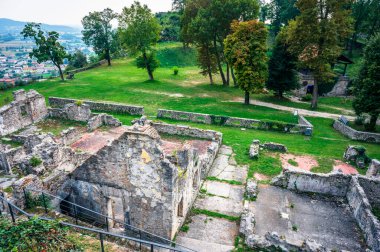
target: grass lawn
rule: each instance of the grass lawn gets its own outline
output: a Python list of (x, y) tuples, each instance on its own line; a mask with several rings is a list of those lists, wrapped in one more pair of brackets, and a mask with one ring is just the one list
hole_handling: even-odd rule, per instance
[[(162, 67), (157, 69), (154, 74), (156, 81), (147, 81), (148, 76), (145, 70), (136, 68), (134, 59), (128, 59), (114, 60), (111, 67), (103, 66), (84, 72), (76, 74), (74, 80), (62, 82), (56, 79), (30, 85), (22, 88), (29, 89), (35, 89), (46, 97), (53, 96), (81, 99), (104, 100), (144, 106), (146, 115), (154, 119), (159, 108), (197, 112), (248, 118), (296, 123), (296, 119), (291, 113), (263, 107), (250, 105), (248, 106), (232, 101), (243, 97), (243, 92), (236, 88), (219, 85), (210, 85), (207, 78), (200, 75), (199, 70), (194, 62), (196, 53), (190, 49), (183, 51), (180, 44), (169, 43), (159, 46), (158, 55)], [(262, 142), (271, 141), (285, 144), (291, 153), (315, 155), (319, 158), (328, 158), (341, 159), (347, 145), (358, 143), (349, 140), (337, 132), (332, 127), (332, 120), (319, 118), (308, 118), (314, 126), (314, 135), (310, 138), (299, 135), (253, 130), (248, 130), (243, 131), (239, 128), (206, 125), (165, 120), (171, 123), (183, 124), (220, 131), (224, 134), (224, 143), (231, 146), (237, 154), (236, 158), (239, 163), (250, 165), (250, 174), (257, 171), (271, 176), (280, 173), (280, 164), (278, 159), (272, 155), (263, 155), (256, 161), (250, 160), (248, 156), (248, 149), (253, 139), (258, 139)], [(369, 156), (373, 158), (380, 158), (380, 146), (375, 144), (359, 143), (366, 147)], [(0, 105), (10, 102), (13, 89), (0, 92)], [(338, 104), (342, 107), (348, 108), (348, 104), (335, 102), (327, 98), (321, 98), (321, 104), (334, 105)], [(115, 115), (125, 124), (129, 124), (135, 116)], [(308, 104), (289, 102), (284, 101), (282, 105), (295, 106), (308, 106)], [(175, 76), (171, 68), (175, 65), (179, 65), (179, 74)], [(272, 96), (254, 95), (254, 98), (266, 99), (270, 100)], [(220, 79), (215, 75), (215, 81), (220, 84)], [(330, 108), (325, 107), (326, 111), (333, 112)]]

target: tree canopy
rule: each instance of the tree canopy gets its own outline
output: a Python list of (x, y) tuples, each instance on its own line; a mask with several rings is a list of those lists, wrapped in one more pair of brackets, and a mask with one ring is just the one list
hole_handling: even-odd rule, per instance
[(289, 45), (289, 51), (298, 56), (299, 67), (311, 70), (315, 79), (314, 83), (313, 96), (311, 107), (317, 109), (318, 93), (318, 84), (331, 78), (333, 74), (330, 64), (334, 63), (342, 51), (345, 39), (350, 35), (351, 31), (352, 19), (348, 8), (351, 0), (298, 0), (296, 5), (300, 13), (295, 20), (290, 21), (287, 34), (287, 42)]
[(268, 67), (269, 69), (269, 76), (267, 84), (267, 88), (276, 92), (279, 97), (283, 97), (284, 92), (296, 89), (299, 85), (297, 73), (296, 70), (297, 58), (287, 50), (289, 46), (286, 41), (286, 30), (284, 27), (281, 32), (277, 35), (274, 47), (272, 51), (272, 55), (269, 61)]
[(120, 26), (119, 28), (120, 38), (123, 46), (132, 54), (139, 54), (137, 62), (137, 67), (142, 67), (144, 66), (148, 73), (150, 80), (154, 80), (153, 73), (158, 66), (158, 60), (155, 58), (154, 47), (159, 40), (161, 28), (151, 11), (146, 5), (142, 5), (138, 2), (134, 2), (130, 7), (124, 7), (119, 19)]
[(225, 40), (225, 54), (228, 60), (236, 72), (237, 84), (245, 93), (245, 104), (249, 104), (249, 94), (251, 93), (260, 92), (263, 88), (268, 75), (266, 51), (267, 53), (267, 47), (266, 43), (268, 31), (263, 23), (256, 20), (242, 22), (234, 21), (231, 26), (232, 32)]
[(34, 40), (36, 46), (29, 55), (31, 57), (35, 57), (39, 63), (51, 60), (50, 61), (58, 68), (61, 80), (64, 80), (63, 71), (62, 73), (61, 65), (63, 64), (63, 60), (68, 57), (64, 47), (58, 42), (59, 36), (57, 32), (53, 31), (45, 32), (41, 29), (41, 25), (36, 23), (29, 23), (25, 25), (25, 26), (21, 34), (25, 38), (30, 38)]
[(115, 45), (115, 33), (112, 29), (111, 21), (117, 17), (117, 14), (110, 9), (108, 7), (102, 11), (98, 12), (91, 12), (86, 16), (82, 19), (82, 23), (84, 30), (82, 31), (83, 37), (83, 41), (89, 46), (93, 46), (94, 51), (99, 55), (107, 60), (110, 67), (111, 63), (111, 53), (116, 50)]
[(370, 116), (370, 121), (366, 128), (369, 130), (374, 130), (376, 125), (376, 121), (379, 116), (380, 112), (380, 32), (379, 34), (374, 35), (367, 45), (364, 51), (364, 63), (362, 67), (358, 77), (354, 82), (354, 88), (355, 98), (353, 102), (353, 106), (357, 114), (368, 113)]

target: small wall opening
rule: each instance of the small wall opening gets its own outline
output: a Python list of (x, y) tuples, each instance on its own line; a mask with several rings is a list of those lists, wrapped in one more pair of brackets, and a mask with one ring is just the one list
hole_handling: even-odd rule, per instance
[(194, 173), (193, 184), (193, 189), (196, 190), (198, 189), (199, 185), (199, 170), (196, 170), (195, 175)]
[(178, 205), (177, 214), (178, 217), (182, 217), (184, 216), (183, 209), (184, 208), (183, 205), (183, 197), (182, 197)]

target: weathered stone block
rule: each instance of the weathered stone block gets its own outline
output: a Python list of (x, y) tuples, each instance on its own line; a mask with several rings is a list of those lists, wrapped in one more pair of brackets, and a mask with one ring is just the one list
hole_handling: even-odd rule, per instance
[(250, 147), (249, 154), (250, 158), (255, 158), (259, 157), (260, 141), (258, 140), (253, 140), (253, 141)]
[(258, 191), (258, 189), (257, 182), (252, 179), (248, 179), (247, 181), (246, 190), (246, 195), (249, 199), (253, 200), (256, 199)]
[(366, 176), (370, 176), (379, 177), (380, 175), (380, 161), (376, 159), (372, 159), (371, 163), (368, 170), (367, 171)]
[(70, 104), (66, 104), (63, 109), (64, 113), (65, 111), (67, 115), (67, 119), (77, 121), (81, 121), (86, 122), (90, 119), (91, 115), (91, 111), (89, 106), (85, 104), (80, 105), (74, 104), (76, 103), (72, 103)]
[(277, 143), (269, 142), (270, 143), (265, 143), (261, 146), (265, 149), (273, 151), (286, 152), (287, 152), (287, 149), (285, 145)]

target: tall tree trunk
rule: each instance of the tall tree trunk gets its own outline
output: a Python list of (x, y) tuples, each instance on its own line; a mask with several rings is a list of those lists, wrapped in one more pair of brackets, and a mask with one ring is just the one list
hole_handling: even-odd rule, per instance
[(318, 97), (318, 83), (316, 79), (315, 78), (314, 83), (312, 98), (311, 107), (313, 109), (317, 109)]
[(153, 73), (148, 62), (147, 56), (145, 52), (144, 51), (143, 56), (145, 63), (146, 67), (149, 77), (149, 78), (152, 82), (154, 80)]
[(208, 73), (210, 81), (210, 84), (213, 85), (214, 84), (213, 80), (212, 73), (210, 65), (208, 67)]
[(367, 130), (371, 131), (375, 131), (377, 119), (379, 115), (380, 114), (371, 114), (369, 123), (366, 128), (367, 128)]
[(56, 64), (57, 68), (58, 68), (61, 80), (64, 81), (64, 76), (60, 65), (58, 64)]
[(236, 79), (234, 72), (233, 67), (231, 67), (231, 75), (233, 80), (234, 86), (234, 87), (238, 87)]
[(250, 103), (250, 96), (248, 91), (245, 91), (245, 99), (244, 103), (245, 105), (249, 105)]
[(108, 66), (111, 66), (111, 61), (110, 52), (108, 48), (106, 51), (106, 57), (108, 64)]
[(227, 86), (229, 86), (230, 80), (230, 67), (228, 63), (226, 64), (227, 66), (227, 71), (226, 69), (227, 73)]
[(217, 45), (216, 37), (214, 37), (214, 42), (213, 40), (214, 45), (215, 53), (217, 61), (219, 71), (222, 79), (223, 85), (227, 85), (227, 82), (224, 74), (222, 65), (221, 64), (220, 57), (218, 52)]

